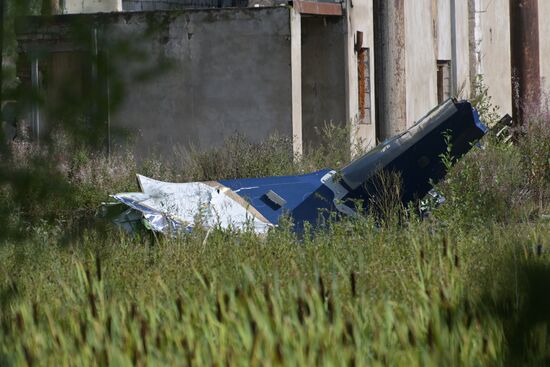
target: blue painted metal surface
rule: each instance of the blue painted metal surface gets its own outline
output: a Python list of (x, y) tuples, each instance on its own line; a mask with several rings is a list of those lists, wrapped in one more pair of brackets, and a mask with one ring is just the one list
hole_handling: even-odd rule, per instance
[[(285, 215), (292, 217), (297, 233), (303, 232), (306, 221), (315, 228), (330, 218), (338, 218), (343, 215), (355, 215), (357, 211), (367, 212), (373, 196), (379, 195), (376, 189), (379, 172), (395, 172), (400, 174), (402, 199), (403, 204), (422, 199), (445, 175), (447, 167), (443, 162), (441, 155), (448, 154), (452, 163), (468, 152), (472, 147), (487, 131), (487, 127), (481, 122), (477, 113), (467, 101), (459, 102), (448, 100), (431, 111), (423, 118), (405, 132), (383, 143), (339, 171), (327, 169), (304, 175), (260, 178), (248, 178), (206, 183), (188, 183), (178, 184), (161, 182), (138, 176), (143, 193), (120, 193), (112, 196), (126, 206), (140, 213), (149, 228), (159, 232), (172, 233), (179, 229), (192, 230), (195, 218), (201, 215), (203, 225), (244, 228), (248, 222), (255, 231), (264, 233), (270, 228), (279, 224), (280, 219)], [(197, 203), (197, 209), (190, 204)]]
[[(327, 174), (330, 170), (323, 170), (310, 174), (295, 176), (286, 176), (259, 178), (250, 178), (231, 180), (222, 180), (218, 182), (223, 185), (231, 189), (249, 203), (273, 224), (277, 224), (280, 217), (284, 214), (289, 214), (295, 216), (294, 212), (301, 205), (312, 195), (320, 190), (321, 186), (321, 178)], [(275, 206), (265, 195), (270, 189), (287, 201), (287, 204), (282, 207)], [(314, 223), (316, 212), (308, 215), (302, 220), (308, 220)]]
[[(272, 223), (276, 225), (283, 214), (288, 214), (293, 218), (297, 232), (301, 231), (306, 221), (314, 226), (333, 213), (349, 212), (357, 209), (357, 203), (361, 203), (363, 210), (368, 210), (370, 196), (376, 195), (376, 175), (381, 170), (388, 172), (398, 172), (402, 182), (402, 200), (405, 205), (414, 200), (423, 198), (435, 184), (445, 176), (446, 169), (440, 156), (447, 151), (447, 142), (451, 147), (450, 154), (455, 161), (470, 150), (472, 146), (487, 132), (487, 128), (479, 119), (478, 114), (468, 101), (457, 102), (449, 100), (433, 110), (407, 131), (381, 144), (370, 152), (353, 162), (323, 183), (321, 179), (331, 174), (329, 169), (301, 176), (272, 177), (229, 180), (221, 180), (221, 184), (230, 188), (248, 202)], [(265, 195), (271, 190), (287, 202), (284, 206), (279, 206), (269, 200)], [(336, 197), (333, 185), (338, 185), (346, 191), (344, 196)], [(338, 207), (335, 199), (344, 203)], [(443, 138), (446, 134), (448, 141)]]

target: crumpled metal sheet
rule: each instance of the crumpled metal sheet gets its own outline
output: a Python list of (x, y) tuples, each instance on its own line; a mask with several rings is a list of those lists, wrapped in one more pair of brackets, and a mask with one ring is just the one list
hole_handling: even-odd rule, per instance
[(205, 227), (219, 227), (223, 229), (236, 228), (249, 228), (258, 233), (265, 233), (273, 225), (269, 222), (255, 213), (245, 201), (239, 202), (227, 194), (229, 190), (221, 185), (197, 182), (191, 183), (172, 183), (159, 181), (137, 174), (138, 183), (143, 192), (139, 193), (121, 193), (112, 195), (113, 198), (133, 209), (142, 213), (144, 224), (152, 230), (169, 234), (181, 231), (191, 231), (195, 225), (201, 225)]
[[(487, 128), (480, 120), (477, 112), (468, 101), (457, 101), (450, 99), (435, 108), (406, 131), (387, 141), (338, 171), (327, 169), (303, 175), (225, 180), (214, 182), (173, 183), (158, 181), (138, 175), (138, 180), (142, 193), (118, 193), (112, 197), (142, 214), (144, 224), (152, 230), (165, 233), (176, 233), (183, 230), (190, 231), (196, 226), (243, 229), (249, 229), (263, 234), (276, 225), (285, 214), (292, 218), (295, 232), (303, 232), (306, 222), (316, 227), (332, 219), (369, 211), (373, 195), (379, 195), (376, 189), (378, 172), (399, 172), (402, 185), (402, 202), (406, 206), (413, 201), (422, 199), (445, 174), (448, 167), (442, 162), (441, 155), (451, 154), (453, 163), (469, 151), (476, 142), (487, 133)], [(442, 204), (443, 198), (434, 197), (436, 203)]]

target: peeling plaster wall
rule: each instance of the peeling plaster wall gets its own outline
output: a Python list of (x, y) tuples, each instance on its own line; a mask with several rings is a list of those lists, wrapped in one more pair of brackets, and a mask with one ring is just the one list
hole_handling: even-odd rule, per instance
[(550, 22), (548, 18), (550, 17), (550, 1), (546, 0), (539, 0), (538, 4), (539, 8), (539, 22), (540, 64), (540, 72), (542, 80), (541, 86), (543, 91), (550, 94)]
[[(301, 108), (300, 15), (287, 7), (265, 8), (196, 10), (170, 12), (154, 12), (71, 15), (55, 18), (55, 23), (45, 18), (34, 18), (30, 27), (18, 35), (22, 50), (32, 55), (38, 49), (42, 50), (40, 66), (50, 60), (49, 68), (60, 71), (59, 77), (49, 73), (55, 80), (48, 84), (51, 88), (67, 83), (63, 72), (69, 64), (76, 70), (82, 70), (95, 85), (102, 97), (87, 103), (93, 107), (95, 103), (103, 105), (103, 97), (109, 96), (110, 118), (101, 128), (110, 131), (109, 144), (111, 151), (128, 145), (141, 160), (155, 153), (169, 160), (174, 152), (191, 148), (208, 149), (221, 145), (230, 136), (239, 133), (254, 141), (261, 141), (276, 132), (284, 136), (296, 136), (295, 152), (301, 152)], [(96, 35), (99, 55), (109, 66), (111, 76), (108, 81), (105, 73), (94, 69), (89, 62), (95, 51), (84, 59), (80, 69), (77, 55), (96, 44), (88, 45), (88, 36), (79, 42), (74, 40), (73, 25), (78, 25), (80, 32)], [(28, 66), (18, 69), (18, 75), (24, 78)], [(66, 58), (53, 57), (62, 53)]]
[(432, 15), (435, 19), (437, 26), (435, 26), (436, 32), (435, 36), (437, 41), (437, 60), (452, 60), (451, 15), (451, 4), (450, 0), (437, 0), (437, 6), (432, 7), (433, 14)]
[(475, 10), (477, 17), (477, 26), (479, 30), (479, 53), (477, 63), (477, 72), (483, 75), (484, 83), (488, 88), (488, 92), (492, 99), (492, 103), (499, 107), (499, 114), (511, 113), (512, 109), (511, 57), (510, 34), (510, 25), (509, 0), (475, 0)]
[(437, 23), (433, 13), (434, 5), (431, 0), (405, 0), (405, 30), (406, 64), (406, 77), (407, 125), (410, 126), (417, 120), (422, 117), (437, 104), (436, 40), (434, 36), (434, 29), (436, 29)]
[(62, 9), (63, 13), (69, 14), (84, 13), (114, 12), (122, 10), (122, 0), (64, 0), (64, 9)]
[[(224, 139), (238, 132), (256, 141), (262, 140), (275, 131), (286, 136), (293, 136), (293, 103), (290, 14), (289, 8), (274, 8), (192, 11), (174, 14), (158, 13), (154, 15), (165, 28), (158, 31), (155, 38), (143, 41), (143, 49), (149, 56), (166, 58), (172, 64), (165, 72), (127, 90), (123, 104), (113, 117), (112, 127), (124, 128), (139, 133), (135, 144), (139, 155), (144, 156), (156, 148), (169, 155), (175, 147), (195, 146), (201, 149), (208, 149), (223, 143)], [(147, 25), (147, 13), (137, 13), (119, 18), (112, 30), (113, 34), (138, 33)], [(132, 70), (131, 65), (118, 65), (126, 70)]]
[(459, 98), (468, 98), (470, 94), (470, 76), (469, 61), (470, 55), (469, 32), (469, 23), (468, 0), (455, 0), (456, 41), (456, 60), (453, 60), (456, 68), (456, 86)]

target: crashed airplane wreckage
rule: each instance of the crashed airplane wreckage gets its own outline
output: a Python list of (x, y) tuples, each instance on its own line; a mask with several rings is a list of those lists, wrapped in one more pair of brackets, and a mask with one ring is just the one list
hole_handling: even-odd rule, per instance
[(151, 230), (168, 234), (191, 230), (198, 223), (205, 227), (212, 227), (244, 229), (249, 228), (259, 233), (264, 233), (276, 225), (285, 214), (292, 218), (296, 232), (302, 232), (307, 221), (314, 227), (335, 215), (354, 216), (357, 210), (367, 211), (376, 176), (380, 171), (399, 172), (402, 185), (402, 201), (405, 205), (414, 200), (422, 199), (445, 174), (446, 170), (440, 156), (447, 152), (447, 146), (451, 147), (450, 154), (455, 160), (464, 155), (489, 130), (480, 120), (477, 112), (468, 101), (457, 101), (450, 99), (431, 111), (407, 131), (380, 144), (375, 148), (339, 171), (327, 169), (304, 175), (226, 180), (210, 182), (170, 183), (158, 181), (139, 175), (137, 179), (142, 193), (120, 193), (112, 196), (127, 209), (114, 221), (127, 229), (133, 229), (135, 224), (141, 223)]

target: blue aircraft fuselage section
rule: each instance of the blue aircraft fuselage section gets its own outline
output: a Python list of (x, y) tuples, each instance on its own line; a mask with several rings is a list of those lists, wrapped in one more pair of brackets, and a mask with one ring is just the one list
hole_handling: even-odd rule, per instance
[(341, 215), (356, 215), (357, 211), (368, 212), (372, 199), (383, 194), (380, 190), (380, 173), (395, 173), (399, 175), (401, 187), (401, 200), (404, 205), (423, 198), (435, 184), (445, 176), (449, 163), (453, 163), (469, 151), (476, 142), (487, 132), (487, 128), (480, 120), (478, 114), (469, 102), (449, 99), (435, 108), (406, 131), (380, 144), (369, 152), (338, 171), (326, 169), (304, 175), (233, 179), (199, 183), (166, 183), (137, 175), (143, 193), (123, 193), (112, 196), (117, 200), (133, 210), (140, 212), (153, 230), (168, 233), (179, 227), (191, 230), (197, 217), (201, 218), (200, 223), (225, 228), (244, 228), (250, 225), (259, 233), (264, 233), (277, 224), (284, 215), (290, 216), (294, 223), (296, 232), (302, 232), (307, 221), (314, 227), (329, 218), (337, 218)]
[[(445, 176), (447, 168), (443, 162), (442, 155), (448, 154), (453, 162), (469, 151), (474, 143), (478, 141), (487, 131), (486, 127), (480, 122), (477, 113), (467, 101), (457, 102), (449, 100), (436, 108), (405, 132), (382, 143), (374, 149), (342, 169), (338, 175), (332, 175), (329, 169), (319, 171), (307, 175), (226, 180), (218, 181), (223, 185), (231, 189), (245, 200), (273, 224), (277, 224), (281, 215), (288, 214), (294, 221), (297, 231), (301, 231), (306, 220), (314, 226), (319, 220), (339, 212), (350, 213), (356, 210), (359, 202), (363, 211), (368, 211), (371, 198), (379, 194), (377, 175), (380, 171), (399, 173), (403, 204), (423, 198), (433, 186)], [(346, 192), (340, 197), (336, 197), (335, 185)], [(336, 203), (339, 200), (343, 201), (339, 208)], [(330, 174), (332, 178), (325, 179)]]
[[(441, 118), (437, 115), (430, 121), (426, 121), (424, 126), (408, 138), (403, 134), (383, 143), (369, 157), (365, 156), (342, 170), (344, 182), (348, 175), (354, 175), (358, 169), (365, 175), (383, 170), (387, 172), (395, 172), (399, 174), (401, 181), (402, 201), (405, 205), (411, 201), (423, 198), (433, 186), (441, 180), (446, 174), (446, 168), (442, 158), (446, 154), (454, 162), (468, 152), (477, 141), (486, 134), (487, 128), (479, 120), (476, 110), (472, 108), (469, 102), (458, 102), (451, 104), (444, 105), (438, 113)], [(377, 194), (376, 179), (375, 175), (371, 175), (359, 185), (351, 190), (346, 199), (362, 202), (364, 209), (368, 209), (369, 197)], [(361, 166), (361, 160), (369, 162)], [(390, 159), (386, 158), (391, 155)]]
[[(286, 214), (295, 217), (294, 210), (298, 208), (312, 195), (318, 192), (322, 185), (321, 180), (331, 170), (325, 169), (309, 174), (294, 176), (279, 176), (260, 178), (249, 178), (230, 180), (220, 180), (219, 183), (229, 188), (245, 200), (273, 224), (277, 224), (281, 216)], [(280, 206), (270, 201), (266, 196), (269, 191), (273, 191), (287, 202), (284, 205)], [(324, 193), (330, 196), (333, 193), (329, 190)], [(303, 220), (312, 220), (311, 215)], [(327, 199), (332, 203), (332, 198), (328, 197)]]

